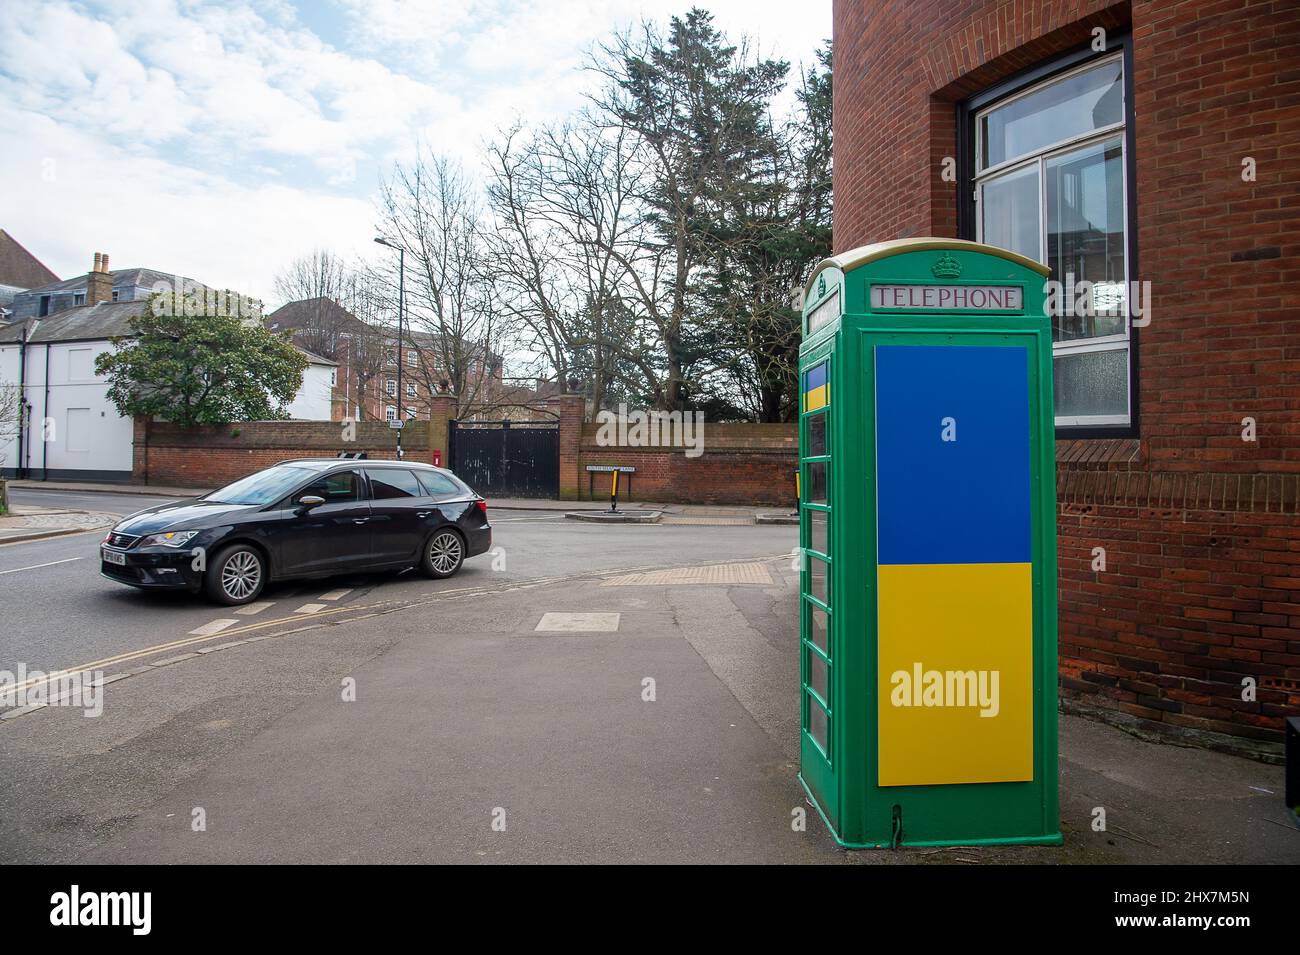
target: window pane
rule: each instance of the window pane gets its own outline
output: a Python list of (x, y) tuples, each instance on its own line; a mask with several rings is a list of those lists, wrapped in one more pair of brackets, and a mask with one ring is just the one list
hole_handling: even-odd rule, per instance
[(1052, 278), (1064, 284), (1066, 295), (1058, 312), (1077, 312), (1076, 304), (1066, 301), (1074, 284), (1085, 280), (1093, 284), (1093, 314), (1058, 314), (1053, 317), (1054, 340), (1073, 340), (1125, 333), (1125, 219), (1122, 151), (1120, 137), (1046, 159), (1047, 246)]
[(810, 508), (805, 510), (808, 519), (809, 531), (807, 545), (809, 549), (825, 554), (829, 554), (828, 547), (828, 512), (816, 510)]
[(413, 473), (407, 470), (389, 469), (367, 469), (367, 474), (370, 479), (373, 499), (378, 500), (418, 497), (425, 496), (422, 488)]
[(429, 496), (440, 497), (454, 496), (463, 494), (460, 488), (446, 476), (438, 473), (421, 471), (418, 475)]
[(980, 134), (983, 145), (981, 170), (1076, 136), (1123, 121), (1121, 60), (1113, 60), (1046, 85), (991, 111), (980, 120)]
[(831, 653), (828, 632), (828, 614), (819, 608), (808, 605), (810, 614), (810, 640), (829, 657)]
[(980, 207), (982, 232), (982, 241), (987, 244), (1010, 250), (1035, 260), (1040, 258), (1040, 232), (1038, 168), (1035, 164), (991, 180), (981, 185)]
[(828, 686), (829, 678), (827, 662), (813, 650), (806, 650), (808, 662), (808, 685), (823, 699), (829, 701)]
[(831, 605), (829, 597), (829, 587), (828, 564), (820, 559), (809, 555), (807, 559), (809, 567), (809, 594), (827, 606)]
[(1057, 355), (1054, 362), (1054, 376), (1055, 412), (1057, 416), (1066, 417), (1089, 415), (1128, 415), (1128, 351), (1124, 348), (1111, 350)]
[[(248, 476), (210, 493), (203, 499), (215, 502), (235, 504), (253, 504), (264, 505), (277, 500), (292, 490), (294, 486), (310, 477), (310, 469), (283, 465), (278, 465)], [(301, 494), (315, 493), (304, 489)]]
[(357, 488), (358, 484), (356, 472), (348, 471), (329, 475), (318, 479), (302, 490), (298, 497), (311, 495), (322, 497), (328, 503), (340, 503), (358, 500)]
[(824, 753), (828, 752), (828, 718), (826, 713), (815, 699), (809, 696), (808, 701), (809, 718), (808, 723), (808, 732)]
[(826, 484), (827, 462), (811, 462), (806, 465), (807, 471), (807, 487), (805, 491), (807, 502), (825, 504), (827, 500), (827, 488)]
[(826, 413), (821, 413), (807, 419), (807, 433), (808, 443), (806, 457), (826, 455)]

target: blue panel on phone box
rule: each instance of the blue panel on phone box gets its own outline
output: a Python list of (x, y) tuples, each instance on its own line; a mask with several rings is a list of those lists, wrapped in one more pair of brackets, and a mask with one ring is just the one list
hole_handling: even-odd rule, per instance
[[(1025, 348), (962, 346), (882, 346), (875, 347), (877, 440), (879, 563), (888, 564), (1014, 563), (1031, 561), (1031, 495), (1028, 374), (1028, 357)], [(942, 441), (945, 417), (955, 419), (956, 441)]]

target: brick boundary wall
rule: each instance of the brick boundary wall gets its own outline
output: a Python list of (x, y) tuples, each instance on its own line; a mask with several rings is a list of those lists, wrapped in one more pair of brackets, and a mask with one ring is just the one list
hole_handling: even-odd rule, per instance
[[(188, 430), (164, 422), (135, 420), (133, 481), (144, 484), (204, 488), (216, 487), (286, 459), (309, 457), (333, 457), (343, 450), (366, 451), (371, 459), (395, 459), (395, 432), (382, 422), (357, 422), (355, 442), (344, 442), (341, 422), (271, 421), (240, 422), (221, 427), (209, 426)], [(409, 421), (401, 438), (406, 459), (432, 464), (429, 421)]]
[[(597, 445), (597, 424), (582, 422), (583, 398), (567, 394), (548, 402), (560, 425), (560, 500), (592, 500), (586, 464), (636, 466), (630, 489), (636, 501), (680, 503), (793, 506), (798, 433), (794, 424), (704, 424), (702, 455), (688, 459), (682, 447), (606, 448)], [(163, 421), (135, 421), (133, 481), (144, 484), (202, 488), (218, 486), (283, 460), (299, 457), (333, 457), (341, 450), (365, 450), (372, 459), (395, 459), (395, 433), (382, 422), (356, 422), (356, 441), (344, 443), (342, 422), (258, 421), (187, 430)], [(407, 422), (402, 438), (406, 458), (433, 464), (433, 451), (446, 449), (449, 408), (432, 419)], [(608, 498), (610, 475), (594, 475), (595, 499)]]
[[(1279, 759), (1284, 715), (1300, 708), (1300, 402), (1300, 343), (1294, 335), (1300, 316), (1300, 151), (1290, 148), (1300, 136), (1300, 5), (1257, 0), (974, 0), (958, 5), (892, 0), (834, 0), (835, 251), (911, 235), (957, 236), (957, 184), (943, 179), (943, 158), (957, 155), (957, 105), (964, 97), (1089, 42), (1094, 27), (1132, 31), (1138, 278), (1152, 281), (1152, 324), (1137, 331), (1139, 439), (1057, 441), (1062, 708), (1088, 713), (1151, 736)], [(1242, 418), (1257, 419), (1258, 441), (1242, 442)], [(1107, 572), (1091, 571), (1093, 548), (1106, 548)], [(1256, 182), (1240, 178), (1245, 155), (1257, 160)], [(1258, 681), (1257, 700), (1241, 699), (1245, 676)]]
[[(788, 506), (794, 508), (794, 472), (797, 462), (797, 432), (795, 424), (703, 424), (703, 453), (697, 457), (687, 457), (683, 448), (651, 447), (602, 447), (597, 444), (598, 424), (585, 422), (582, 427), (578, 464), (580, 499), (607, 500), (612, 476), (598, 472), (591, 481), (585, 469), (589, 465), (615, 465), (636, 467), (631, 480), (631, 498), (638, 502)], [(629, 486), (620, 479), (621, 489)]]

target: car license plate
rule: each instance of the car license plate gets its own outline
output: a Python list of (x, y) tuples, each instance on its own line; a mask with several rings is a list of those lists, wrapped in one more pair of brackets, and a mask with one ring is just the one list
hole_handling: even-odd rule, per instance
[(126, 562), (124, 554), (109, 550), (105, 548), (101, 551), (103, 560), (107, 563), (118, 565), (125, 565)]

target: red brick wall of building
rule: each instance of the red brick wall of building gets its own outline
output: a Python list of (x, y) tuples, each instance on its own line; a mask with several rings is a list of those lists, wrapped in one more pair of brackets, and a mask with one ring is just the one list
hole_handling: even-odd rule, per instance
[[(1300, 327), (1300, 58), (1300, 4), (1260, 0), (1146, 0), (1139, 2), (1012, 0), (918, 3), (907, 0), (835, 0), (835, 251), (875, 241), (921, 235), (957, 236), (957, 185), (943, 178), (943, 159), (957, 155), (957, 102), (1033, 65), (1088, 44), (1094, 27), (1132, 30), (1138, 278), (1152, 282), (1152, 323), (1139, 331), (1138, 440), (1058, 441), (1060, 652), (1063, 697), (1071, 705), (1144, 730), (1231, 749), (1278, 750), (1283, 714), (1300, 704)], [(1093, 547), (1107, 549), (1107, 572), (1091, 571)], [(1257, 419), (1258, 441), (1241, 440), (1244, 417)], [(1242, 701), (1242, 679), (1258, 681), (1258, 699)], [(1242, 181), (1243, 158), (1255, 160), (1257, 180)]]

